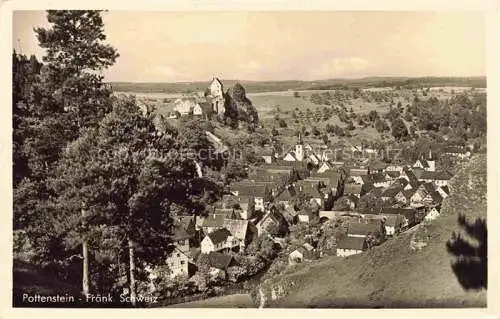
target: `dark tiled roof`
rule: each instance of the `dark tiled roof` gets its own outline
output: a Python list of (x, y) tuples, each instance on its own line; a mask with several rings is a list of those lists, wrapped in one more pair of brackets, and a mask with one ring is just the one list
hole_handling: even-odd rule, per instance
[(359, 176), (368, 175), (368, 169), (354, 168), (350, 168), (349, 171), (349, 176)]
[(322, 173), (318, 173), (316, 172), (311, 174), (310, 178), (318, 177), (319, 178), (328, 178), (330, 181), (330, 185), (335, 186), (337, 186), (341, 177), (340, 173), (334, 170), (328, 170)]
[(278, 201), (291, 201), (297, 194), (295, 189), (293, 186), (289, 186), (289, 187), (285, 189), (277, 196), (275, 200)]
[(238, 191), (238, 196), (247, 196), (264, 197), (266, 193), (267, 185), (267, 184), (262, 182), (258, 182), (244, 181), (246, 182), (241, 182), (235, 183), (231, 185), (230, 186), (231, 191)]
[(394, 198), (402, 189), (401, 187), (389, 187), (382, 192), (381, 196), (384, 197)]
[(339, 249), (362, 250), (364, 250), (366, 246), (365, 245), (365, 238), (357, 237), (348, 237), (343, 239), (338, 242), (337, 247)]
[(174, 232), (172, 239), (175, 240), (179, 240), (188, 239), (191, 237), (188, 233), (185, 228), (179, 225), (175, 227)]
[(349, 225), (348, 230), (348, 234), (351, 235), (366, 235), (380, 231), (381, 224), (378, 222), (363, 222), (359, 223), (355, 222), (351, 222)]
[(208, 255), (208, 259), (210, 266), (218, 269), (222, 269), (224, 270), (228, 268), (232, 261), (233, 257), (230, 255), (225, 254), (217, 252), (210, 252)]
[(222, 228), (224, 229), (220, 229), (208, 234), (207, 236), (211, 239), (212, 243), (217, 244), (226, 241), (226, 240), (231, 234), (228, 229)]
[(224, 215), (226, 214), (211, 214), (205, 218), (203, 222), (202, 227), (223, 227), (223, 223), (226, 216)]
[(440, 188), (448, 195), (450, 194), (450, 191), (448, 186), (441, 186)]
[(421, 174), (420, 179), (427, 180), (448, 180), (452, 177), (451, 176), (448, 172), (444, 171), (436, 171), (434, 172), (430, 171), (426, 171)]
[(386, 218), (386, 222), (385, 220), (386, 225), (397, 228), (398, 227), (402, 227), (402, 226), (404, 222), (404, 216), (399, 214), (386, 214), (382, 215)]

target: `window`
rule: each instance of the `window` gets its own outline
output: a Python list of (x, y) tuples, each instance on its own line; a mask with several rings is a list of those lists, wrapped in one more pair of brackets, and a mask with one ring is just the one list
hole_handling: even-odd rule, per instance
[(182, 265), (186, 264), (185, 263), (185, 261), (183, 260), (179, 263)]
[(179, 253), (177, 253), (177, 257), (180, 257), (181, 254)]

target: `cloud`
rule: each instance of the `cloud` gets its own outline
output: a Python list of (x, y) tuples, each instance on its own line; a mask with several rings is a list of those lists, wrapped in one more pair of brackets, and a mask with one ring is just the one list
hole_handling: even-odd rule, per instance
[(348, 58), (334, 58), (326, 61), (319, 65), (319, 67), (311, 72), (312, 78), (318, 78), (316, 79), (344, 76), (351, 74), (359, 73), (367, 70), (371, 63), (367, 60), (359, 57), (350, 57)]

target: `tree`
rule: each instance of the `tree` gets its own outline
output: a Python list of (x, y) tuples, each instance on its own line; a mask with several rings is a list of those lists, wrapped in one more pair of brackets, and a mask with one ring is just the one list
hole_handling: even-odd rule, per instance
[(280, 133), (278, 131), (274, 126), (271, 131), (271, 134), (274, 136), (276, 136)]
[(287, 125), (284, 119), (279, 119), (279, 124), (280, 128), (286, 128), (287, 126)]
[[(89, 130), (67, 148), (56, 170), (56, 178), (51, 181), (54, 191), (61, 195), (57, 199), (57, 212), (53, 212), (53, 218), (60, 229), (59, 233), (66, 244), (66, 250), (70, 252), (83, 242), (89, 241), (89, 246), (95, 247), (92, 254), (97, 255), (103, 248), (103, 243), (94, 240), (95, 234), (102, 232), (102, 227), (115, 229), (110, 235), (115, 242), (114, 250), (128, 252), (114, 257), (118, 263), (126, 259), (129, 264), (129, 280), (131, 296), (135, 293), (137, 273), (144, 272), (143, 265), (161, 263), (169, 252), (173, 227), (170, 211), (173, 204), (182, 205), (189, 213), (191, 205), (189, 196), (193, 193), (193, 186), (196, 182), (195, 168), (192, 162), (181, 157), (171, 157), (168, 153), (174, 142), (170, 138), (158, 136), (154, 125), (150, 119), (142, 116), (132, 99), (117, 102), (113, 111), (104, 118), (97, 130)], [(83, 218), (86, 227), (79, 227), (82, 220), (80, 213), (81, 202), (85, 205), (87, 213)]]
[(397, 140), (404, 139), (407, 137), (408, 137), (409, 133), (407, 128), (404, 122), (401, 118), (397, 118), (392, 124), (392, 134)]
[[(48, 10), (47, 15), (50, 27), (35, 29), (40, 46), (46, 50), (43, 67), (33, 57), (29, 62), (36, 77), (31, 77), (24, 73), (26, 87), (21, 87), (14, 80), (13, 108), (19, 107), (19, 102), (23, 103), (22, 113), (13, 112), (22, 116), (22, 125), (16, 128), (18, 133), (23, 134), (23, 141), (20, 152), (27, 161), (27, 173), (17, 186), (14, 195), (14, 214), (15, 224), (25, 228), (31, 241), (36, 242), (37, 258), (43, 261), (60, 261), (66, 257), (59, 252), (58, 230), (50, 213), (54, 205), (51, 199), (57, 196), (48, 186), (47, 182), (52, 176), (63, 149), (83, 132), (92, 127), (97, 127), (98, 123), (111, 108), (111, 89), (103, 83), (103, 78), (99, 73), (114, 63), (118, 55), (112, 47), (104, 44), (103, 24), (99, 11), (58, 11)], [(13, 76), (21, 75), (19, 65), (14, 63)]]
[(349, 199), (346, 197), (340, 197), (334, 204), (333, 209), (339, 211), (348, 211), (352, 210)]

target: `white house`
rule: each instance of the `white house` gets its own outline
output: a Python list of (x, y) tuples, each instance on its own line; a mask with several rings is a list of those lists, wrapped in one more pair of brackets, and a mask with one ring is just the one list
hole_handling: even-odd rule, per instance
[(236, 247), (239, 247), (240, 245), (239, 241), (233, 236), (231, 234), (228, 230), (224, 228), (225, 229), (220, 229), (208, 234), (201, 242), (201, 253), (207, 254), (213, 251), (230, 250)]
[(439, 218), (440, 212), (436, 209), (438, 208), (434, 207), (432, 208), (431, 208), (429, 212), (428, 212), (424, 218), (425, 221), (430, 221), (436, 219), (438, 216)]
[(171, 278), (179, 276), (188, 276), (189, 249), (190, 249), (189, 239), (189, 235), (183, 228), (179, 227), (176, 231), (173, 239), (174, 243), (174, 249), (166, 259), (166, 263), (170, 271)]

